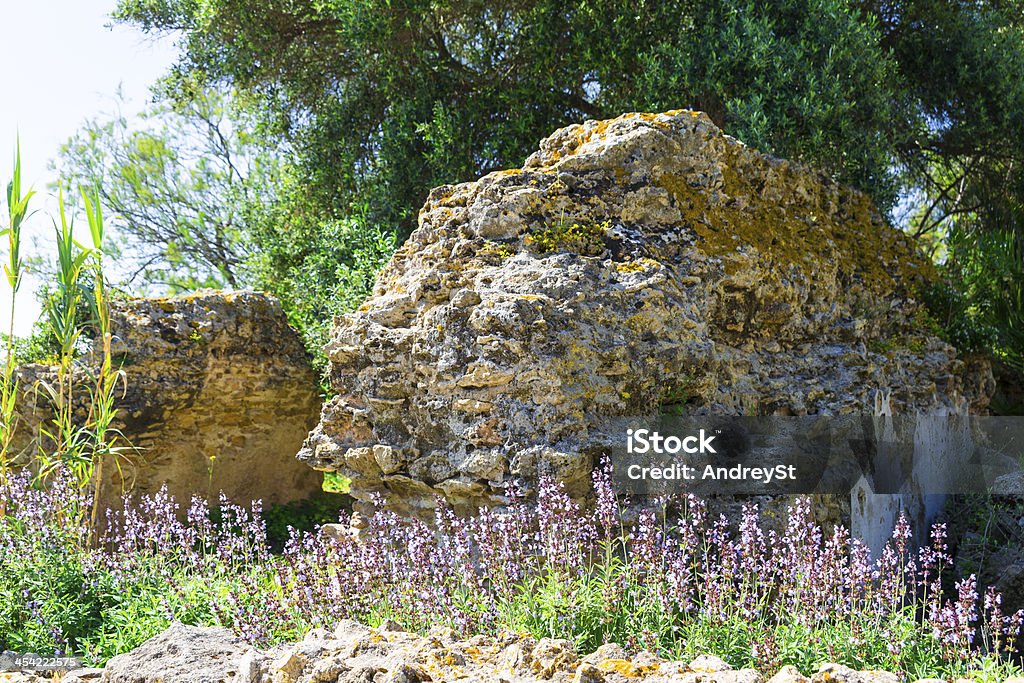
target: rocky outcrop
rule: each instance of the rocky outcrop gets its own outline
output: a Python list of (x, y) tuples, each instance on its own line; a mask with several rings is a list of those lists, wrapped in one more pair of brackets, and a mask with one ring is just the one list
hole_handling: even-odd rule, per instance
[[(715, 655), (701, 655), (689, 662), (666, 660), (646, 651), (631, 655), (612, 642), (581, 658), (569, 640), (543, 638), (539, 640), (527, 635), (504, 632), (495, 637), (480, 635), (458, 640), (448, 628), (434, 627), (426, 637), (404, 632), (390, 621), (375, 629), (344, 619), (331, 632), (314, 628), (302, 641), (259, 651), (224, 628), (187, 626), (176, 623), (130, 652), (112, 658), (104, 669), (80, 669), (57, 675), (40, 671), (0, 671), (0, 682), (21, 683), (173, 683), (515, 683), (741, 683), (859, 683), (898, 683), (902, 678), (890, 672), (875, 670), (859, 671), (837, 663), (822, 663), (809, 678), (788, 664), (768, 679), (755, 669), (736, 669)], [(943, 683), (938, 679), (920, 679), (916, 683)], [(1019, 683), (1022, 679), (1007, 679), (1006, 683)], [(968, 679), (958, 679), (955, 683), (969, 683)]]
[(320, 423), (309, 437), (299, 457), (316, 468), (344, 472), (362, 509), (379, 492), (399, 511), (426, 514), (439, 494), (461, 509), (502, 503), (503, 483), (515, 479), (528, 488), (542, 468), (560, 478), (575, 496), (588, 488), (593, 459), (608, 446), (601, 426), (611, 417), (671, 410), (725, 414), (790, 415), (863, 413), (876, 387), (889, 387), (894, 412), (982, 410), (992, 386), (987, 366), (967, 366), (952, 347), (935, 337), (915, 296), (933, 271), (904, 235), (888, 225), (866, 196), (796, 163), (764, 156), (725, 135), (702, 113), (678, 111), (655, 115), (637, 114), (565, 127), (546, 139), (520, 169), (492, 173), (475, 182), (434, 189), (420, 213), (418, 228), (382, 271), (372, 296), (358, 310), (339, 319), (327, 349), (336, 396), (324, 406)]
[[(649, 683), (762, 683), (765, 679), (754, 669), (735, 670), (717, 656), (703, 655), (690, 662), (664, 660), (647, 651), (631, 656), (616, 644), (608, 644), (581, 658), (570, 641), (504, 633), (496, 637), (479, 635), (465, 640), (457, 639), (450, 629), (435, 627), (427, 637), (405, 632), (388, 622), (375, 630), (348, 620), (340, 622), (332, 632), (314, 628), (302, 642), (259, 651), (240, 641), (226, 629), (190, 627), (177, 624), (147, 642), (134, 651), (111, 659), (102, 676), (101, 683), (368, 683), (376, 681), (411, 683), (470, 681), (477, 683), (536, 683), (543, 680), (566, 683), (624, 683), (631, 680)], [(898, 676), (881, 671), (858, 671), (836, 664), (824, 664), (810, 680), (793, 667), (785, 667), (768, 683), (898, 683)]]
[(174, 623), (167, 630), (145, 642), (132, 652), (116, 656), (107, 663), (101, 678), (102, 683), (153, 683), (157, 682), (220, 683), (230, 680), (234, 676), (239, 680), (253, 680), (247, 677), (246, 654), (251, 659), (255, 651), (243, 641), (226, 629), (196, 627)]
[[(114, 361), (124, 372), (124, 396), (118, 395), (118, 418), (114, 426), (124, 433), (121, 456), (104, 464), (101, 495), (105, 505), (115, 505), (123, 490), (154, 494), (166, 483), (169, 493), (186, 503), (194, 493), (215, 498), (223, 490), (235, 503), (261, 499), (267, 504), (302, 500), (321, 490), (322, 477), (294, 458), (309, 429), (316, 423), (320, 402), (316, 378), (302, 344), (276, 300), (257, 292), (201, 292), (186, 296), (118, 301), (112, 315)], [(55, 382), (53, 367), (36, 365), (20, 368), (20, 450), (30, 453), (40, 435), (39, 427), (53, 416), (39, 382)], [(79, 390), (82, 414), (88, 401), (87, 386)], [(86, 378), (90, 363), (86, 358), (77, 373)]]

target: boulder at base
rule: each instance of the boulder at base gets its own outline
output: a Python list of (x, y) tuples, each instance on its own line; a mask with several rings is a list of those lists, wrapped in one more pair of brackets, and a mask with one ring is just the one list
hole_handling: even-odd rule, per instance
[[(267, 650), (254, 650), (224, 628), (201, 628), (176, 624), (130, 652), (110, 659), (99, 683), (453, 683), (463, 681), (478, 683), (631, 683), (764, 683), (764, 677), (754, 669), (735, 669), (715, 655), (702, 655), (689, 662), (664, 660), (645, 650), (631, 657), (618, 644), (608, 643), (581, 658), (570, 640), (534, 637), (504, 631), (496, 637), (477, 635), (461, 640), (450, 628), (434, 626), (426, 637), (403, 631), (392, 621), (373, 629), (351, 620), (342, 620), (330, 632), (319, 628), (310, 630), (301, 642), (276, 646)], [(784, 667), (769, 683), (898, 683), (897, 675), (881, 671), (857, 671), (835, 663), (824, 663), (810, 681), (793, 667)]]
[(958, 358), (956, 350), (933, 335), (917, 297), (934, 272), (905, 235), (888, 225), (866, 196), (796, 163), (764, 156), (724, 134), (701, 112), (679, 111), (658, 114), (634, 114), (562, 128), (546, 139), (520, 169), (492, 173), (475, 182), (436, 188), (419, 214), (419, 227), (383, 270), (372, 295), (360, 309), (339, 319), (327, 349), (336, 396), (327, 403), (299, 458), (319, 469), (339, 471), (352, 479), (351, 493), (365, 512), (374, 493), (382, 493), (396, 510), (427, 515), (439, 494), (461, 509), (502, 503), (505, 481), (531, 482), (542, 467), (557, 476), (575, 496), (586, 492), (595, 455), (605, 447), (600, 425), (611, 416), (654, 414), (668, 406), (688, 412), (771, 415), (843, 414), (868, 412), (875, 389), (889, 387), (894, 412), (983, 410), (991, 390), (991, 370)]
[(102, 683), (224, 683), (231, 680), (248, 683), (254, 680), (249, 674), (250, 661), (257, 652), (240, 638), (223, 628), (208, 628), (183, 625), (176, 622), (163, 632), (145, 642), (133, 651), (115, 657), (108, 661), (101, 679)]

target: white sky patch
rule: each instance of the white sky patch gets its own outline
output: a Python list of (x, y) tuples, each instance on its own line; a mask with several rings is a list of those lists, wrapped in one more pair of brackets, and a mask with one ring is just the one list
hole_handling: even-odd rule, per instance
[[(20, 134), (24, 184), (38, 191), (31, 206), (36, 212), (24, 226), (25, 247), (33, 255), (39, 252), (29, 245), (35, 240), (48, 259), (54, 227), (50, 216), (56, 216), (56, 200), (47, 189), (56, 179), (47, 167), (62, 145), (87, 119), (115, 111), (116, 94), (120, 86), (125, 99), (124, 114), (142, 110), (150, 99), (149, 87), (172, 65), (178, 55), (173, 37), (153, 38), (126, 26), (111, 26), (110, 14), (116, 6), (116, 0), (0, 0), (0, 177), (2, 213), (6, 225), (6, 187), (13, 166), (15, 139)], [(18, 335), (27, 334), (40, 311), (34, 295), (39, 280), (26, 278), (18, 294), (15, 329)], [(0, 327), (6, 331), (10, 313), (10, 291), (5, 278), (0, 278)], [(0, 259), (7, 263), (6, 237), (0, 241)], [(85, 225), (83, 218), (75, 224)]]

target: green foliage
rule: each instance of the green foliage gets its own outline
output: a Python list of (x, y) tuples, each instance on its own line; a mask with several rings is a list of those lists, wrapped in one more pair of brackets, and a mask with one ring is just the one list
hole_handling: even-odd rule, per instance
[[(13, 343), (14, 362), (16, 366), (34, 363), (53, 364), (57, 356), (57, 347), (54, 339), (37, 323), (29, 335), (20, 337), (16, 336)], [(0, 343), (6, 346), (8, 338), (6, 331), (0, 337)]]
[(211, 562), (206, 572), (183, 571), (171, 557), (171, 548), (161, 555), (141, 553), (131, 558), (129, 565), (111, 566), (85, 548), (71, 525), (45, 537), (34, 536), (6, 520), (7, 524), (0, 523), (9, 543), (19, 551), (0, 555), (0, 642), (18, 652), (63, 653), (84, 656), (88, 664), (100, 665), (113, 656), (130, 651), (167, 628), (173, 619), (196, 625), (218, 625), (214, 607), (231, 590), (254, 578), (266, 591), (273, 591), (273, 578), (270, 566), (230, 567)]
[[(578, 577), (568, 577), (552, 572), (540, 579), (528, 579), (504, 609), (509, 623), (538, 637), (565, 637), (571, 635), (580, 652), (590, 652), (607, 642), (617, 642), (631, 648), (644, 648), (657, 642), (667, 651), (673, 651), (680, 616), (644, 594), (640, 577), (634, 575), (618, 557), (611, 555), (591, 573)], [(638, 638), (650, 633), (650, 643), (641, 643)], [(717, 648), (700, 653), (715, 652), (721, 656), (727, 654)], [(608, 595), (616, 595), (616, 604), (609, 604)]]
[[(69, 555), (59, 546), (37, 538), (28, 551), (15, 554), (6, 553), (0, 559), (0, 632), (5, 635), (6, 647), (22, 652), (82, 651), (83, 644), (74, 636), (67, 642), (57, 641), (55, 634), (84, 634), (99, 627), (102, 622), (101, 596), (103, 589), (87, 581), (81, 556)], [(24, 594), (38, 598), (27, 605)]]
[(336, 472), (324, 472), (324, 479), (322, 487), (325, 492), (332, 493), (349, 493), (351, 484), (351, 480), (347, 477)]
[[(32, 486), (24, 477), (3, 493), (13, 505), (0, 513), (0, 640), (18, 650), (83, 655), (94, 665), (133, 648), (175, 622), (227, 626), (251, 643), (266, 645), (297, 639), (311, 627), (326, 627), (350, 617), (375, 625), (390, 617), (421, 633), (439, 624), (470, 633), (528, 632), (536, 637), (569, 638), (581, 654), (613, 641), (631, 653), (647, 649), (665, 658), (684, 661), (712, 652), (734, 666), (771, 672), (788, 663), (809, 674), (822, 662), (837, 662), (859, 669), (885, 669), (915, 680), (937, 676), (951, 681), (973, 671), (984, 680), (1002, 680), (1020, 674), (1018, 659), (1001, 659), (1003, 645), (969, 614), (979, 607), (975, 589), (959, 591), (958, 602), (934, 602), (939, 596), (914, 591), (923, 585), (905, 550), (890, 549), (875, 565), (851, 549), (842, 530), (826, 542), (818, 526), (789, 524), (782, 538), (762, 535), (749, 511), (738, 537), (727, 532), (728, 524), (680, 519), (676, 529), (650, 515), (631, 528), (613, 517), (604, 524), (604, 542), (595, 541), (587, 514), (573, 506), (514, 512), (519, 522), (483, 515), (468, 523), (442, 509), (437, 528), (403, 522), (381, 510), (363, 540), (329, 541), (314, 534), (296, 534), (282, 556), (267, 554), (258, 503), (246, 511), (223, 499), (217, 512), (193, 499), (185, 523), (178, 518), (181, 510), (164, 491), (139, 501), (103, 543), (90, 547), (82, 543), (86, 528), (73, 522), (85, 500), (71, 479), (57, 480), (56, 490)], [(326, 514), (326, 505), (282, 506), (267, 514), (279, 524)], [(1020, 502), (1008, 512), (1006, 527), (1019, 537)], [(963, 618), (954, 629), (942, 620), (955, 609)], [(622, 661), (626, 677), (640, 664)]]
[(899, 348), (900, 346), (900, 339), (895, 336), (890, 338), (875, 338), (869, 339), (866, 345), (867, 349), (873, 353), (885, 355)]
[(294, 144), (311, 202), (332, 218), (347, 214), (352, 203), (372, 206), (371, 221), (408, 231), (428, 188), (517, 164), (554, 128), (584, 118), (602, 118), (633, 110), (694, 107), (706, 110), (728, 131), (770, 152), (812, 162), (866, 189), (887, 206), (893, 197), (892, 150), (916, 117), (899, 91), (898, 66), (884, 45), (885, 35), (874, 15), (839, 0), (792, 0), (781, 3), (727, 2), (635, 3), (618, 0), (534, 1), (507, 4), (410, 2), (387, 4), (366, 0), (336, 0), (315, 5), (225, 0), (204, 3), (122, 0), (115, 17), (150, 31), (183, 30), (185, 52), (179, 65), (165, 80), (161, 92), (177, 100), (191, 98), (196, 88), (225, 83), (262, 98), (263, 122)]
[(255, 132), (256, 124), (241, 102), (217, 90), (192, 89), (190, 97), (175, 105), (165, 103), (151, 107), (141, 115), (142, 124), (131, 126), (124, 116), (91, 120), (62, 147), (57, 166), (68, 182), (98, 188), (97, 203), (112, 215), (111, 227), (118, 235), (122, 268), (132, 267), (122, 275), (138, 287), (166, 292), (186, 291), (202, 287), (238, 287), (247, 283), (244, 263), (253, 246), (248, 227), (261, 219), (274, 197), (282, 170), (278, 150)]
[(1017, 372), (1024, 372), (1024, 301), (1020, 285), (1024, 269), (1024, 171), (1024, 138), (1019, 133), (1024, 123), (1024, 84), (1018, 76), (1024, 69), (1024, 9), (1020, 2), (945, 3), (921, 0), (905, 3), (901, 20), (889, 28), (893, 51), (925, 116), (917, 123), (916, 144), (907, 146), (898, 157), (911, 176), (920, 179), (910, 196), (905, 222), (943, 265), (946, 281), (927, 294), (928, 304), (944, 330), (944, 336), (961, 349), (989, 354)]
[(1019, 163), (1024, 153), (1024, 140), (1019, 134), (1024, 114), (1024, 84), (1018, 76), (1024, 68), (1024, 8), (1020, 2), (940, 2), (931, 0), (897, 3), (898, 15), (885, 20), (892, 51), (923, 115), (916, 121), (918, 144), (907, 147), (899, 160), (924, 180), (919, 186), (925, 197), (913, 222), (918, 232), (949, 228), (952, 221), (975, 214), (993, 228), (1006, 223), (1006, 215), (1022, 199), (1022, 177)]
[(927, 295), (926, 300), (932, 313), (942, 326), (948, 339), (961, 350), (989, 353), (1017, 372), (1024, 373), (1024, 231), (997, 229), (971, 231), (954, 230), (950, 240), (950, 256), (944, 268), (948, 280), (935, 286)]
[[(525, 582), (503, 608), (506, 628), (526, 631), (538, 638), (572, 638), (579, 652), (590, 652), (606, 642), (620, 643), (631, 650), (651, 649), (669, 660), (687, 661), (712, 652), (735, 667), (773, 671), (790, 664), (809, 674), (826, 662), (840, 662), (857, 669), (880, 669), (912, 672), (914, 678), (933, 676), (936, 672), (963, 673), (967, 670), (948, 662), (937, 641), (921, 629), (915, 607), (910, 605), (883, 620), (858, 616), (853, 623), (839, 618), (830, 623), (808, 623), (798, 614), (791, 614), (789, 619), (770, 620), (759, 614), (747, 614), (737, 606), (733, 617), (726, 621), (699, 613), (687, 616), (665, 609), (663, 596), (658, 594), (639, 573), (613, 554), (588, 572), (574, 578), (553, 573)], [(1014, 673), (1014, 666), (992, 655), (971, 663), (1000, 674), (999, 681)]]
[(894, 146), (903, 142), (900, 123), (914, 113), (901, 110), (898, 65), (884, 47), (884, 35), (876, 18), (844, 0), (788, 0), (770, 3), (736, 0), (728, 2), (701, 2), (699, 15), (661, 30), (652, 48), (644, 56), (644, 68), (638, 79), (638, 107), (643, 110), (660, 110), (686, 105), (703, 110), (729, 134), (762, 151), (813, 164), (842, 180), (869, 192), (880, 206), (887, 209), (895, 199), (897, 181), (893, 169)]
[(280, 551), (289, 537), (291, 529), (302, 531), (312, 531), (320, 525), (337, 522), (343, 512), (349, 512), (351, 499), (338, 493), (326, 493), (304, 500), (283, 504), (270, 505), (264, 512), (263, 517), (266, 527), (268, 543), (273, 550)]
[(1017, 523), (1024, 515), (1024, 500), (1011, 496), (973, 496), (961, 495), (955, 497), (947, 507), (948, 512), (955, 510), (955, 514), (947, 514), (951, 532), (961, 539), (958, 549), (958, 570), (965, 575), (975, 572), (983, 583), (994, 584), (1005, 568), (1005, 558), (1017, 556), (1024, 551), (1024, 529)]
[(673, 415), (678, 416), (685, 415), (688, 405), (693, 399), (697, 398), (690, 387), (693, 377), (684, 376), (677, 379), (664, 387), (659, 401), (658, 410), (659, 415)]
[(14, 374), (16, 361), (14, 328), (16, 296), (21, 283), (23, 272), (23, 261), (20, 254), (22, 224), (27, 214), (29, 203), (35, 192), (22, 190), (20, 140), (17, 144), (11, 180), (6, 188), (7, 212), (6, 226), (0, 234), (8, 237), (8, 263), (3, 266), (11, 292), (11, 313), (6, 337), (7, 351), (0, 384), (0, 484), (6, 479), (11, 445), (17, 424), (16, 401), (18, 394), (18, 381)]
[[(123, 387), (124, 375), (112, 362), (109, 298), (103, 267), (105, 224), (98, 190), (79, 190), (92, 244), (90, 249), (74, 239), (73, 217), (68, 214), (62, 183), (58, 187), (58, 215), (54, 222), (57, 256), (53, 282), (47, 283), (43, 318), (32, 337), (26, 343), (30, 356), (47, 356), (57, 368), (55, 381), (40, 381), (31, 389), (44, 398), (52, 414), (40, 424), (36, 452), (32, 454), (31, 470), (38, 481), (46, 481), (55, 471), (65, 469), (72, 472), (78, 488), (97, 487), (104, 460), (117, 455), (122, 447), (114, 445), (122, 435), (112, 426), (116, 413), (115, 399), (118, 386)], [(9, 264), (5, 267), (12, 294), (11, 324), (7, 337), (7, 357), (0, 385), (0, 486), (8, 483), (9, 465), (17, 454), (12, 452), (12, 439), (16, 426), (16, 402), (20, 394), (14, 370), (18, 357), (13, 330), (17, 289), (24, 269), (20, 257), (21, 227), (32, 192), (21, 193), (20, 147), (7, 193), (9, 221), (6, 233), (10, 238)], [(86, 327), (90, 329), (98, 342), (97, 367), (78, 368), (76, 361)], [(91, 510), (75, 509), (76, 523), (88, 522), (90, 532), (97, 530), (98, 496)], [(0, 499), (0, 518), (6, 511), (7, 501)], [(89, 395), (85, 403), (76, 400), (83, 391)]]
[[(636, 72), (647, 29), (675, 15), (650, 5), (616, 2), (561, 3), (550, 0), (508, 4), (407, 2), (391, 4), (362, 0), (339, 0), (311, 5), (272, 0), (260, 3), (231, 0), (203, 3), (127, 0), (120, 4), (115, 17), (150, 30), (184, 29), (185, 51), (181, 64), (167, 79), (163, 90), (174, 97), (188, 97), (188, 84), (226, 82), (263, 97), (265, 121), (295, 144), (312, 201), (330, 218), (343, 217), (353, 203), (372, 206), (371, 222), (409, 229), (428, 188), (455, 179), (467, 179), (521, 160), (550, 129), (584, 115), (595, 117), (607, 112), (587, 96), (603, 76)], [(614, 23), (624, 24), (621, 30), (607, 30)]]
[(57, 253), (56, 290), (45, 311), (49, 330), (57, 342), (61, 358), (72, 358), (81, 332), (78, 322), (77, 311), (85, 292), (81, 284), (83, 271), (91, 254), (74, 240), (72, 222), (68, 216), (64, 199), (63, 190), (59, 191), (58, 200), (59, 223), (55, 222)]
[(262, 247), (249, 260), (254, 280), (264, 289), (272, 293), (280, 299), (292, 325), (300, 331), (319, 371), (325, 371), (327, 363), (323, 352), (334, 317), (357, 308), (371, 291), (378, 271), (395, 250), (395, 234), (369, 223), (360, 217), (337, 220), (310, 220), (300, 212), (289, 211), (258, 226), (256, 238)]
[[(207, 3), (122, 0), (115, 17), (149, 31), (180, 30), (185, 38), (183, 59), (163, 84), (162, 93), (186, 101), (200, 88), (223, 83), (263, 97), (263, 121), (295, 144), (313, 203), (335, 217), (356, 201), (371, 201), (374, 221), (409, 227), (427, 188), (518, 163), (554, 127), (584, 118), (606, 117), (632, 110), (658, 110), (688, 106), (705, 110), (730, 133), (770, 153), (810, 162), (871, 193), (880, 206), (891, 207), (900, 179), (922, 189), (936, 185), (936, 161), (955, 165), (967, 151), (1019, 150), (1021, 39), (1018, 3), (951, 3), (921, 0), (880, 3), (843, 0), (788, 0), (768, 4), (744, 0), (636, 4), (615, 0), (539, 1), (505, 4), (408, 2), (388, 5), (370, 0), (336, 0), (311, 6), (275, 1), (217, 0)], [(967, 169), (978, 179), (1006, 162), (1005, 152)]]
[(8, 263), (4, 265), (4, 271), (11, 289), (16, 292), (20, 286), (23, 269), (23, 262), (20, 254), (21, 236), (21, 227), (27, 214), (29, 203), (35, 194), (33, 190), (22, 191), (20, 141), (16, 145), (16, 150), (12, 177), (7, 186), (6, 192), (8, 216), (7, 226), (0, 235), (6, 234), (9, 241)]
[(500, 261), (509, 258), (515, 254), (515, 250), (511, 245), (492, 241), (486, 240), (477, 252), (477, 255), (484, 258), (492, 258)]

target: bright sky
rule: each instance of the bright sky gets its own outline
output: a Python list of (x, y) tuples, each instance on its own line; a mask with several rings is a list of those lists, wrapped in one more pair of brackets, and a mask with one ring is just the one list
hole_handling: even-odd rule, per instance
[[(165, 72), (177, 57), (173, 38), (156, 39), (124, 26), (111, 27), (109, 16), (117, 0), (0, 0), (0, 199), (2, 223), (6, 224), (6, 186), (11, 173), (16, 135), (20, 134), (24, 184), (32, 186), (43, 196), (54, 179), (48, 170), (48, 162), (56, 156), (59, 147), (89, 118), (114, 111), (115, 94), (120, 86), (126, 99), (125, 114), (143, 109), (149, 100), (149, 87)], [(20, 287), (16, 309), (16, 334), (27, 334), (40, 310), (33, 293), (39, 282), (27, 279)], [(52, 197), (38, 196), (33, 208), (40, 209), (24, 227), (25, 236), (50, 240), (55, 202)], [(0, 329), (6, 331), (10, 314), (10, 291), (4, 278), (0, 278)], [(5, 237), (0, 242), (0, 258), (5, 263), (8, 257)]]

